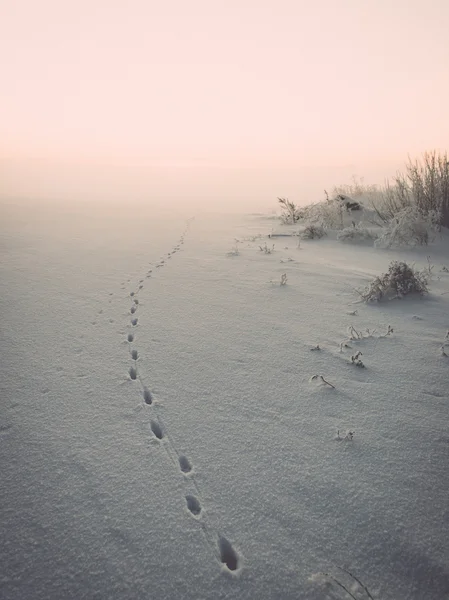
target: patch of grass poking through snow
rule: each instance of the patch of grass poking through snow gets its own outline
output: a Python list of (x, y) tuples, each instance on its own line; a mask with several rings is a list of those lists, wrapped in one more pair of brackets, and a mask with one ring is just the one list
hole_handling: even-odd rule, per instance
[(385, 299), (391, 299), (402, 298), (407, 295), (416, 293), (422, 295), (428, 293), (428, 282), (430, 277), (428, 271), (420, 271), (415, 269), (406, 263), (399, 261), (392, 261), (387, 272), (375, 278), (366, 289), (358, 293), (364, 302), (381, 301)]
[(272, 254), (274, 251), (275, 246), (274, 243), (271, 247), (271, 248), (267, 246), (267, 243), (265, 242), (264, 246), (259, 246), (259, 250), (265, 254)]
[[(371, 330), (367, 327), (364, 332), (358, 331), (351, 325), (347, 328), (348, 334), (348, 339), (342, 341), (339, 345), (339, 352), (343, 353), (345, 349), (353, 349), (349, 342), (357, 342), (361, 340), (369, 338), (373, 338), (377, 330), (375, 329)], [(394, 329), (389, 324), (386, 333), (378, 335), (375, 337), (378, 339), (387, 337), (394, 333)], [(350, 358), (353, 359), (354, 357), (353, 364), (358, 358), (361, 353), (357, 353), (357, 354)]]
[(356, 354), (351, 356), (351, 361), (354, 366), (361, 368), (365, 368), (365, 366), (361, 359), (358, 357), (362, 356), (362, 352), (358, 351)]
[(311, 383), (313, 381), (317, 383), (319, 385), (325, 385), (330, 387), (334, 389), (336, 389), (334, 385), (330, 383), (326, 380), (324, 378), (322, 375), (315, 375), (310, 378)]

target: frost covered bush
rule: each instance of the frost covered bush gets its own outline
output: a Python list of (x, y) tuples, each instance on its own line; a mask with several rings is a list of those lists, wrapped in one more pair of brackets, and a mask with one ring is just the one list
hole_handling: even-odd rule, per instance
[(278, 198), (278, 201), (281, 207), (282, 212), (281, 215), (281, 221), (286, 224), (295, 224), (295, 222), (299, 220), (300, 216), (300, 212), (298, 207), (291, 201), (286, 198)]
[(300, 234), (301, 239), (319, 239), (326, 235), (323, 225), (313, 224), (308, 224), (305, 228)]
[(378, 247), (389, 248), (393, 246), (407, 246), (426, 245), (434, 239), (434, 235), (438, 226), (439, 215), (433, 211), (424, 214), (415, 206), (409, 206), (400, 210), (386, 225), (383, 232), (379, 237), (375, 244)]
[(406, 208), (417, 208), (422, 216), (432, 213), (437, 217), (437, 226), (449, 227), (449, 164), (447, 152), (442, 153), (435, 151), (423, 153), (422, 158), (414, 161), (410, 159), (405, 167), (405, 173), (398, 173), (393, 179), (392, 183), (387, 182), (386, 186), (380, 192), (379, 196), (373, 200), (372, 204), (378, 219), (386, 224)]
[(414, 269), (405, 262), (392, 261), (389, 266), (388, 272), (375, 278), (371, 283), (360, 295), (365, 302), (376, 301), (380, 301), (384, 299), (400, 298), (411, 293), (415, 293), (424, 294), (428, 292), (428, 274)]
[(337, 234), (337, 238), (340, 242), (349, 243), (356, 243), (373, 242), (377, 238), (377, 234), (364, 227), (359, 224), (346, 228), (341, 231)]
[(301, 210), (300, 220), (320, 225), (324, 228), (335, 229), (343, 229), (343, 215), (345, 211), (345, 205), (336, 199), (329, 200), (308, 205)]

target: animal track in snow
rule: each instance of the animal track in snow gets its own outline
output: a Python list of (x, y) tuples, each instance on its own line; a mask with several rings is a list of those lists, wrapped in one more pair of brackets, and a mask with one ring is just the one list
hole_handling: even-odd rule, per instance
[[(129, 379), (137, 382), (138, 393), (148, 407), (148, 417), (152, 444), (162, 441), (162, 445), (175, 468), (179, 466), (178, 476), (184, 475), (183, 481), (187, 489), (192, 487), (197, 491), (186, 489), (185, 492), (193, 492), (184, 494), (187, 508), (191, 515), (200, 522), (208, 544), (213, 553), (223, 564), (225, 568), (232, 572), (238, 570), (240, 558), (228, 540), (219, 534), (218, 530), (207, 523), (200, 499), (202, 495), (195, 477), (195, 472), (192, 464), (187, 456), (178, 453), (175, 444), (170, 435), (166, 430), (164, 422), (158, 415), (159, 404), (155, 402), (151, 391), (146, 385), (144, 374), (137, 370), (137, 361), (140, 356), (138, 351), (131, 346), (127, 348), (133, 361), (132, 366), (128, 368)], [(144, 288), (143, 282), (151, 277), (154, 270), (166, 266), (166, 261), (182, 248), (188, 226), (174, 247), (155, 263), (147, 263), (150, 268), (142, 274), (136, 287), (128, 281), (127, 292), (133, 300), (128, 317), (128, 323), (134, 327), (138, 325), (138, 318), (134, 316), (139, 307), (139, 313), (145, 309), (145, 304), (140, 309), (138, 296), (140, 291)], [(127, 333), (127, 341), (131, 344), (135, 339), (134, 333)], [(144, 404), (139, 404), (139, 410), (144, 410)], [(152, 338), (151, 342), (158, 342), (157, 338)], [(131, 286), (135, 287), (133, 291), (128, 290)]]
[(190, 495), (186, 495), (186, 498), (187, 506), (190, 512), (195, 516), (201, 515), (200, 514), (202, 509), (199, 500), (194, 496)]
[(151, 420), (150, 425), (152, 431), (156, 438), (157, 438), (162, 441), (163, 435), (164, 435), (161, 427), (157, 421)]
[(238, 568), (238, 557), (236, 553), (231, 544), (225, 537), (221, 536), (218, 543), (219, 548), (220, 552), (220, 556), (221, 562), (227, 566), (229, 570), (234, 571)]
[(144, 386), (143, 393), (143, 397), (146, 404), (151, 405), (153, 402), (153, 398), (151, 393), (149, 389), (145, 387)]
[(180, 468), (183, 473), (190, 473), (192, 469), (192, 466), (189, 460), (186, 456), (180, 454), (179, 458), (179, 462)]

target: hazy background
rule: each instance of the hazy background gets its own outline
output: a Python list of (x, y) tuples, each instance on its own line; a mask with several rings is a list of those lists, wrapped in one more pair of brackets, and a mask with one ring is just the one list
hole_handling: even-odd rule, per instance
[(446, 149), (449, 138), (449, 0), (182, 0), (3, 0), (0, 4), (0, 194), (3, 198), (167, 202), (167, 197), (181, 202), (231, 207), (245, 202), (254, 207), (274, 206), (278, 194), (302, 203), (323, 199), (323, 189), (349, 181), (353, 173), (365, 177), (366, 183), (381, 183), (404, 163), (408, 155), (417, 156), (427, 149)]

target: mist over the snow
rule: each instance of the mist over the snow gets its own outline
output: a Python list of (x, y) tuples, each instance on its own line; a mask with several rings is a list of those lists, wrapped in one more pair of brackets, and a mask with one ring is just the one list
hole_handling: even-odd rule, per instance
[(324, 200), (324, 189), (331, 193), (334, 185), (349, 183), (354, 175), (364, 178), (365, 182), (383, 184), (385, 177), (391, 177), (400, 165), (387, 162), (372, 165), (364, 164), (352, 164), (337, 166), (300, 166), (258, 165), (250, 167), (222, 166), (202, 164), (157, 164), (139, 165), (74, 163), (39, 160), (18, 161), (4, 160), (0, 162), (0, 203), (6, 199), (36, 204), (54, 203), (65, 204), (84, 202), (101, 203), (105, 205), (138, 203), (156, 207), (168, 207), (196, 212), (238, 212), (275, 210), (278, 197), (288, 197), (297, 204), (303, 205)]

